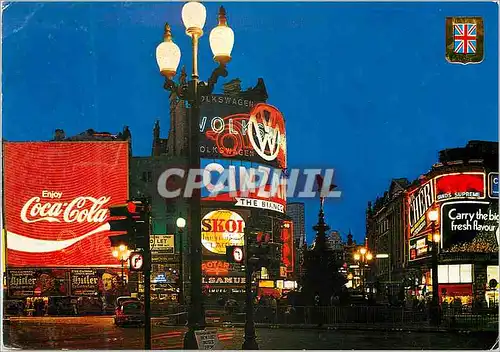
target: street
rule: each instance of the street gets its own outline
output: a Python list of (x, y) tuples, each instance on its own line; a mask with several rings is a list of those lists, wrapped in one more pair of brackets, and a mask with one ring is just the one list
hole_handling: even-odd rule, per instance
[[(307, 329), (257, 329), (257, 340), (261, 349), (417, 349), (490, 349), (494, 344), (497, 337), (495, 333), (487, 334), (399, 332), (341, 330), (333, 331)], [(14, 318), (4, 328), (4, 345), (15, 348), (34, 349), (143, 349), (143, 329), (136, 327), (119, 328), (114, 325), (112, 317), (70, 317), (58, 318), (44, 317), (42, 318)], [(153, 320), (153, 349), (181, 349), (183, 334), (186, 328), (164, 326), (160, 325), (158, 320)], [(243, 334), (243, 328), (217, 328), (219, 339), (224, 349), (241, 349)]]

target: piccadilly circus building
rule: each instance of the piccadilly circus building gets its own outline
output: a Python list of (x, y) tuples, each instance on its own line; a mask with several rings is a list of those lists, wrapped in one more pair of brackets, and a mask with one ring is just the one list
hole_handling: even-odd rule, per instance
[[(466, 147), (443, 150), (440, 154), (440, 161), (434, 165), (430, 171), (422, 176), (407, 189), (405, 201), (406, 230), (408, 262), (408, 270), (413, 273), (411, 277), (411, 295), (424, 296), (432, 293), (433, 285), (437, 284), (440, 303), (447, 304), (459, 302), (464, 306), (480, 308), (494, 305), (498, 300), (499, 265), (498, 261), (499, 225), (498, 200), (498, 143), (479, 142), (471, 141)], [(438, 283), (432, 282), (433, 254), (437, 261)], [(429, 216), (431, 211), (439, 216)]]
[(281, 245), (280, 268), (262, 268), (256, 275), (254, 285), (257, 295), (279, 296), (289, 289), (294, 289), (294, 284), (287, 279), (293, 276), (294, 267), (293, 248), (293, 223), (286, 217), (286, 187), (285, 170), (287, 165), (285, 121), (280, 111), (275, 107), (266, 103), (267, 97), (263, 81), (259, 79), (260, 94), (250, 96), (239, 89), (239, 80), (234, 80), (225, 86), (225, 94), (213, 94), (202, 98), (201, 110), (199, 151), (201, 160), (201, 168), (210, 175), (210, 183), (201, 190), (202, 212), (201, 216), (202, 246), (202, 280), (204, 293), (209, 304), (228, 299), (244, 301), (245, 279), (244, 267), (240, 264), (228, 261), (226, 255), (226, 246), (243, 246), (247, 240), (257, 240), (245, 238), (245, 226), (250, 216), (259, 222), (257, 233), (248, 231), (248, 236), (268, 235), (268, 240)]

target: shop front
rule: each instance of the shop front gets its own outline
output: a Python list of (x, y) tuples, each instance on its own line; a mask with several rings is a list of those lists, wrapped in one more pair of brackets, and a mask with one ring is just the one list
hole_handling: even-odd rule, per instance
[(489, 265), (491, 266), (487, 266), (487, 285), (485, 293), (485, 298), (487, 307), (498, 307), (499, 301), (499, 265), (493, 265), (495, 266)]
[(113, 312), (115, 299), (120, 295), (125, 294), (119, 269), (90, 268), (72, 269), (46, 268), (41, 269), (33, 268), (7, 269), (8, 302), (17, 301), (17, 311), (15, 315), (42, 316), (101, 314), (109, 314)]

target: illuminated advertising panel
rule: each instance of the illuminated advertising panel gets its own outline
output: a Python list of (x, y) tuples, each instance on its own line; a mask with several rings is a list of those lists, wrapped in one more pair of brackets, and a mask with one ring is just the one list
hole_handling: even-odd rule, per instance
[[(212, 95), (204, 98), (201, 107), (200, 131), (201, 133), (199, 150), (202, 157), (209, 158), (225, 158), (247, 160), (257, 162), (266, 163), (282, 169), (286, 168), (286, 136), (283, 116), (279, 110), (269, 104), (249, 102), (245, 107), (244, 100), (233, 97)], [(240, 100), (242, 105), (235, 104)]]
[(122, 288), (121, 283), (121, 276), (117, 271), (110, 269), (70, 269), (71, 286), (71, 295), (76, 296), (94, 296), (98, 294), (106, 295), (107, 294), (118, 294)]
[(451, 200), (466, 199), (485, 199), (485, 173), (479, 173), (471, 172), (469, 173), (456, 173), (437, 176), (434, 180), (436, 201), (439, 202)]
[(202, 242), (203, 248), (211, 254), (221, 255), (225, 255), (227, 246), (244, 246), (244, 232), (245, 222), (242, 216), (235, 212), (228, 210), (221, 209), (210, 211), (204, 216), (201, 221)]
[(409, 219), (408, 221), (410, 238), (426, 231), (430, 225), (426, 217), (427, 212), (432, 206), (435, 200), (432, 180), (431, 180), (417, 188), (409, 193), (407, 198), (408, 214)]
[(230, 263), (220, 260), (207, 260), (202, 262), (202, 272), (204, 276), (226, 276), (229, 274), (230, 270)]
[(128, 142), (24, 142), (22, 143), (4, 143), (4, 188), (5, 220), (7, 235), (7, 263), (9, 267), (28, 266), (40, 267), (101, 266), (120, 265), (112, 255), (110, 245), (107, 219), (109, 206), (126, 202), (128, 198)]
[(441, 245), (444, 250), (454, 252), (498, 252), (498, 229), (500, 217), (498, 213), (498, 203), (474, 201), (459, 201), (455, 202), (444, 203), (441, 208)]
[(431, 247), (428, 245), (432, 243), (432, 235), (427, 235), (423, 236), (417, 237), (409, 239), (409, 249), (410, 261), (418, 260), (427, 257), (431, 255)]
[(283, 263), (286, 267), (286, 273), (290, 273), (294, 272), (294, 254), (293, 231), (293, 221), (284, 221), (281, 231), (281, 239), (283, 243), (282, 249), (282, 253)]
[(494, 198), (498, 199), (499, 197), (499, 173), (489, 173), (488, 178), (488, 194), (490, 198)]
[(65, 296), (69, 295), (67, 275), (66, 270), (40, 269), (33, 270), (21, 269), (14, 269), (7, 272), (8, 282), (8, 291), (9, 297), (22, 297), (45, 296)]
[(203, 201), (229, 202), (238, 207), (257, 208), (276, 211), (281, 213), (285, 213), (286, 199), (286, 179), (282, 170), (246, 161), (241, 161), (217, 159), (201, 159), (201, 167), (210, 174), (210, 184), (202, 188), (201, 192)]

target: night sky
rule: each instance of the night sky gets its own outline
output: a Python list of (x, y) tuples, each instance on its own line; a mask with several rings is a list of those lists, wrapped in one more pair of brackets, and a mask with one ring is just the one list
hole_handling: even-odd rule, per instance
[[(406, 177), (412, 180), (428, 170), (437, 159), (439, 149), (464, 146), (468, 140), (498, 140), (498, 11), (495, 3), (221, 3), (226, 7), (229, 24), (235, 32), (235, 44), (227, 80), (240, 77), (243, 89), (256, 85), (258, 76), (264, 78), (270, 98), (268, 102), (281, 110), (286, 118), (289, 167), (336, 168), (336, 184), (343, 198), (326, 200), (326, 222), (344, 235), (350, 230), (358, 241), (364, 238), (366, 204), (387, 189), (392, 178)], [(188, 72), (191, 64), (190, 39), (185, 35), (181, 17), (182, 3), (14, 3), (3, 12), (3, 106), (2, 127), (3, 137), (11, 141), (51, 139), (56, 128), (63, 128), (67, 135), (74, 135), (90, 128), (100, 131), (117, 132), (129, 124), (133, 137), (134, 156), (150, 156), (154, 121), (160, 118), (163, 138), (167, 137), (169, 124), (168, 93), (163, 90), (163, 78), (158, 72), (155, 56), (156, 45), (162, 40), (165, 20), (171, 24), (175, 42), (180, 46)], [(467, 66), (448, 63), (445, 59), (445, 20), (446, 16), (483, 16), (485, 25), (485, 60), (480, 64)], [(209, 46), (208, 35), (217, 22), (218, 3), (207, 3), (207, 21), (200, 45), (200, 77), (206, 80), (215, 66)], [(319, 201), (306, 198), (307, 238), (311, 240)]]

